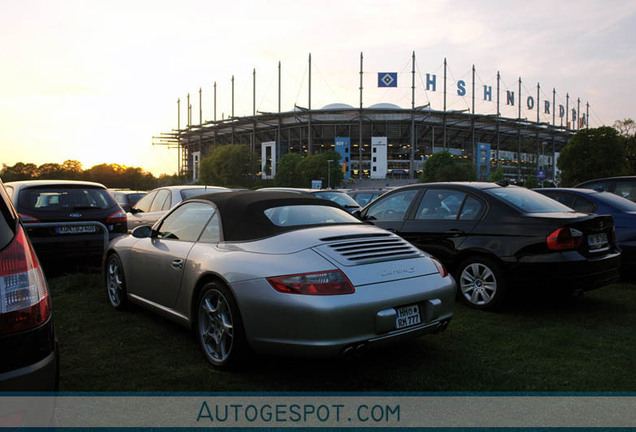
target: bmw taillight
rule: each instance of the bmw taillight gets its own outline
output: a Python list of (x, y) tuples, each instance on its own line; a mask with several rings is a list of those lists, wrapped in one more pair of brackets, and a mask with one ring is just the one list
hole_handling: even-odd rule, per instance
[(127, 221), (127, 216), (125, 212), (121, 209), (112, 214), (107, 218), (106, 223), (126, 223)]
[(26, 236), (23, 228), (20, 225), (13, 240), (4, 250), (0, 251), (0, 334), (6, 334), (15, 333), (34, 328), (46, 322), (51, 314), (49, 291), (45, 278), (33, 249)]
[(345, 275), (339, 270), (328, 271), (271, 277), (267, 279), (274, 289), (280, 292), (293, 294), (316, 295), (330, 295), (351, 294), (355, 292), (354, 287)]
[(547, 245), (550, 250), (569, 250), (578, 248), (582, 242), (583, 234), (581, 231), (572, 228), (562, 227), (552, 232), (547, 238)]
[(441, 277), (445, 277), (448, 276), (448, 272), (444, 265), (438, 260), (436, 258), (432, 257), (430, 258), (436, 267)]
[(20, 213), (19, 215), (22, 222), (25, 223), (38, 223), (41, 221), (37, 218), (23, 213)]

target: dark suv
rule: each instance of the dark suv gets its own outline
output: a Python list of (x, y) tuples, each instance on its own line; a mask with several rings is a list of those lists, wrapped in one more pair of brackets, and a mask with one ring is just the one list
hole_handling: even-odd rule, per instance
[(37, 257), (15, 210), (0, 180), (0, 391), (57, 391), (59, 382), (59, 365), (57, 344), (55, 339), (49, 289)]
[[(113, 238), (127, 232), (127, 215), (102, 184), (82, 181), (48, 180), (31, 180), (5, 183), (5, 185), (14, 205), (27, 229), (30, 238), (40, 258), (46, 265), (49, 260), (61, 257), (75, 261), (91, 259), (96, 263), (101, 262), (105, 244)], [(105, 237), (104, 226), (107, 233)]]

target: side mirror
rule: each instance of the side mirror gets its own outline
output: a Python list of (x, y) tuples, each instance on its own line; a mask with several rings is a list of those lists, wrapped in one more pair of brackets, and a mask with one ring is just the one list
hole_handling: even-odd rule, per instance
[(355, 217), (361, 220), (362, 220), (361, 211), (362, 210), (356, 210), (351, 213), (354, 217)]
[(148, 238), (152, 237), (153, 233), (153, 230), (151, 226), (147, 225), (143, 225), (134, 228), (131, 233), (133, 237), (138, 238)]

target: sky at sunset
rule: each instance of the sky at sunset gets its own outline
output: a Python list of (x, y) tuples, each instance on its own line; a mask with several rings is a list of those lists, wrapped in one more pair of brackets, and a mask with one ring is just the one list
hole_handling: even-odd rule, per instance
[[(177, 151), (152, 144), (152, 137), (177, 128), (177, 98), (182, 100), (181, 126), (185, 126), (187, 93), (191, 95), (193, 123), (199, 123), (199, 89), (202, 88), (202, 121), (213, 120), (213, 84), (217, 82), (217, 119), (231, 114), (231, 76), (235, 77), (235, 115), (252, 115), (252, 78), (256, 69), (256, 110), (278, 111), (278, 61), (282, 72), (282, 111), (308, 105), (308, 55), (312, 57), (312, 109), (336, 102), (359, 106), (360, 53), (364, 53), (364, 106), (387, 102), (407, 108), (411, 103), (411, 55), (416, 54), (416, 104), (441, 109), (443, 61), (448, 60), (448, 109), (469, 109), (472, 66), (476, 66), (477, 94), (484, 85), (494, 86), (497, 72), (502, 76), (502, 90), (516, 91), (521, 77), (524, 95), (535, 95), (540, 84), (541, 100), (551, 100), (554, 88), (560, 105), (570, 95), (570, 106), (590, 104), (590, 126), (612, 125), (615, 120), (636, 117), (636, 0), (529, 1), (341, 0), (310, 1), (300, 0), (166, 1), (0, 0), (0, 147), (2, 164), (80, 161), (85, 169), (104, 162), (140, 167), (157, 175), (177, 171)], [(378, 89), (377, 72), (398, 72), (397, 89)], [(479, 96), (475, 112), (488, 114), (495, 109)], [(426, 74), (437, 76), (437, 91), (424, 91)], [(468, 97), (456, 96), (456, 82), (467, 81)], [(534, 112), (524, 110), (524, 116), (536, 120)], [(501, 114), (516, 118), (516, 109)]]

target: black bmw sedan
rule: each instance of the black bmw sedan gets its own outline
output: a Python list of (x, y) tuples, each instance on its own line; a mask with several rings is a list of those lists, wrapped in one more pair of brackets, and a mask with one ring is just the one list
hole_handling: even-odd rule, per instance
[(364, 208), (360, 214), (361, 219), (395, 233), (441, 260), (450, 270), (456, 279), (459, 297), (470, 306), (481, 309), (495, 309), (501, 306), (512, 291), (531, 296), (595, 289), (617, 281), (619, 276), (620, 254), (615, 244), (613, 217), (579, 213), (553, 200), (533, 191), (504, 183), (450, 182), (408, 185), (388, 192)]

